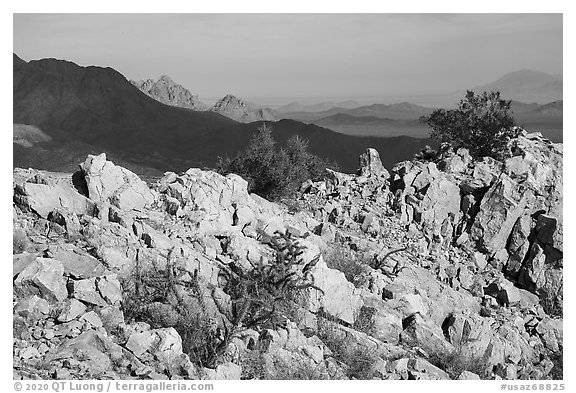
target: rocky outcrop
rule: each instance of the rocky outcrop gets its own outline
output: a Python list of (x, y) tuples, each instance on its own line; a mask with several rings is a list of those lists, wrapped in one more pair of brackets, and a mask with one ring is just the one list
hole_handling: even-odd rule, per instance
[(248, 123), (256, 121), (272, 121), (276, 120), (275, 117), (271, 111), (265, 108), (260, 108), (253, 104), (245, 102), (241, 99), (229, 94), (216, 102), (213, 107), (209, 109), (209, 110), (243, 123)]
[(180, 174), (168, 172), (151, 187), (132, 173), (107, 161), (105, 155), (89, 156), (74, 176), (15, 169), (14, 174), (14, 240), (20, 245), (13, 259), (14, 295), (14, 378), (217, 379), (542, 379), (555, 375), (563, 346), (562, 311), (562, 149), (538, 136), (524, 133), (510, 143), (511, 157), (502, 163), (489, 159), (473, 160), (465, 149), (445, 150), (433, 161), (400, 162), (389, 174), (374, 150), (362, 156), (357, 176), (330, 171), (323, 181), (304, 183), (298, 200), (306, 207), (298, 213), (248, 192), (246, 180), (194, 168)]
[(155, 201), (155, 194), (139, 177), (132, 172), (124, 168), (116, 166), (110, 161), (107, 162), (105, 152), (97, 156), (89, 155), (85, 162), (80, 166), (88, 192), (87, 196), (94, 202), (107, 202), (120, 209), (125, 211), (134, 210), (140, 210), (147, 206), (149, 206)]
[(167, 75), (163, 75), (156, 81), (151, 79), (135, 81), (130, 79), (130, 82), (141, 91), (152, 98), (167, 105), (191, 109), (196, 111), (205, 110), (207, 106), (198, 100), (198, 95), (194, 95), (187, 89), (176, 83)]
[(212, 111), (242, 123), (248, 123), (256, 121), (274, 121), (276, 119), (272, 111), (266, 108), (262, 108), (229, 94), (219, 100), (212, 106), (202, 103), (196, 95), (191, 94), (189, 90), (176, 83), (169, 76), (165, 75), (159, 78), (157, 82), (151, 79), (136, 81), (130, 79), (130, 83), (147, 95), (156, 100), (167, 105), (191, 109), (197, 111)]

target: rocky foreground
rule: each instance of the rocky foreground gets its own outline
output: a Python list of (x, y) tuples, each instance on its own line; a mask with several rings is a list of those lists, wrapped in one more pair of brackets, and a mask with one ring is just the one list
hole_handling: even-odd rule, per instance
[(417, 160), (399, 163), (388, 174), (374, 149), (361, 156), (358, 176), (330, 171), (325, 181), (305, 183), (297, 200), (277, 205), (247, 191), (247, 182), (240, 177), (193, 169), (180, 174), (170, 172), (150, 187), (131, 172), (106, 160), (106, 155), (89, 156), (74, 175), (14, 169), (14, 318), (14, 378), (35, 379), (562, 379), (562, 251), (562, 147), (525, 131), (508, 145), (513, 156), (502, 163), (492, 159), (473, 160), (465, 149), (443, 151), (433, 161)]

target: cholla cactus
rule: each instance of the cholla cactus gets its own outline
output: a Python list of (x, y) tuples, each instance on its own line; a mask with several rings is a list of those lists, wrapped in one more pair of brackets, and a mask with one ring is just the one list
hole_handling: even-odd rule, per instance
[(236, 303), (234, 321), (235, 326), (251, 327), (268, 322), (273, 322), (274, 317), (278, 317), (280, 313), (278, 309), (279, 304), (294, 297), (301, 291), (311, 288), (323, 292), (319, 287), (315, 286), (311, 271), (320, 259), (320, 254), (307, 263), (302, 257), (305, 248), (291, 234), (276, 232), (274, 237), (261, 234), (265, 242), (275, 251), (273, 260), (266, 260), (262, 257), (257, 264), (252, 264), (252, 269), (248, 271), (233, 272), (228, 270), (229, 293)]

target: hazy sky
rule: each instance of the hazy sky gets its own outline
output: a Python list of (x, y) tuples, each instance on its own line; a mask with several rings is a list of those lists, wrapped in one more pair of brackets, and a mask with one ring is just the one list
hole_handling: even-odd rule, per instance
[(25, 60), (53, 57), (70, 60), (82, 65), (111, 66), (130, 79), (156, 78), (165, 73), (202, 98), (220, 96), (231, 93), (244, 97), (361, 97), (440, 93), (468, 88), (490, 82), (509, 72), (527, 68), (562, 75), (562, 14), (15, 14), (14, 19), (14, 51)]

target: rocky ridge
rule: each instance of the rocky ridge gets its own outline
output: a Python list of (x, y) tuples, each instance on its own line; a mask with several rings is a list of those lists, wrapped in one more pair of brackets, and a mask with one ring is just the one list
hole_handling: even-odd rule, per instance
[(247, 123), (255, 121), (272, 121), (276, 120), (274, 114), (268, 109), (264, 108), (260, 108), (253, 104), (247, 103), (241, 99), (230, 94), (229, 94), (216, 102), (215, 105), (209, 110), (216, 112), (240, 122)]
[[(443, 149), (433, 161), (406, 160), (387, 172), (374, 149), (362, 155), (357, 176), (330, 171), (324, 181), (304, 183), (298, 199), (290, 206), (275, 204), (248, 192), (243, 178), (193, 168), (179, 174), (170, 172), (150, 187), (131, 172), (108, 161), (105, 155), (89, 156), (74, 175), (14, 169), (14, 378), (101, 379), (528, 379), (562, 378), (562, 148), (535, 134), (522, 133), (509, 143), (510, 157), (503, 162), (472, 159), (466, 150)], [(285, 264), (289, 268), (279, 281), (267, 280)], [(182, 317), (192, 328), (182, 328)], [(260, 298), (252, 301), (254, 287)]]
[(131, 83), (140, 90), (152, 98), (167, 105), (191, 109), (197, 111), (206, 109), (207, 105), (199, 101), (198, 95), (194, 95), (186, 88), (176, 83), (167, 75), (163, 75), (156, 82), (152, 79), (134, 81), (136, 80), (130, 80)]
[(256, 121), (272, 121), (276, 120), (274, 115), (268, 108), (260, 108), (239, 98), (229, 94), (219, 100), (212, 106), (205, 104), (199, 100), (198, 95), (194, 95), (186, 88), (176, 83), (168, 75), (163, 75), (156, 81), (151, 79), (135, 81), (130, 79), (130, 83), (150, 97), (158, 101), (167, 105), (190, 109), (197, 111), (212, 111), (242, 123), (248, 123)]

